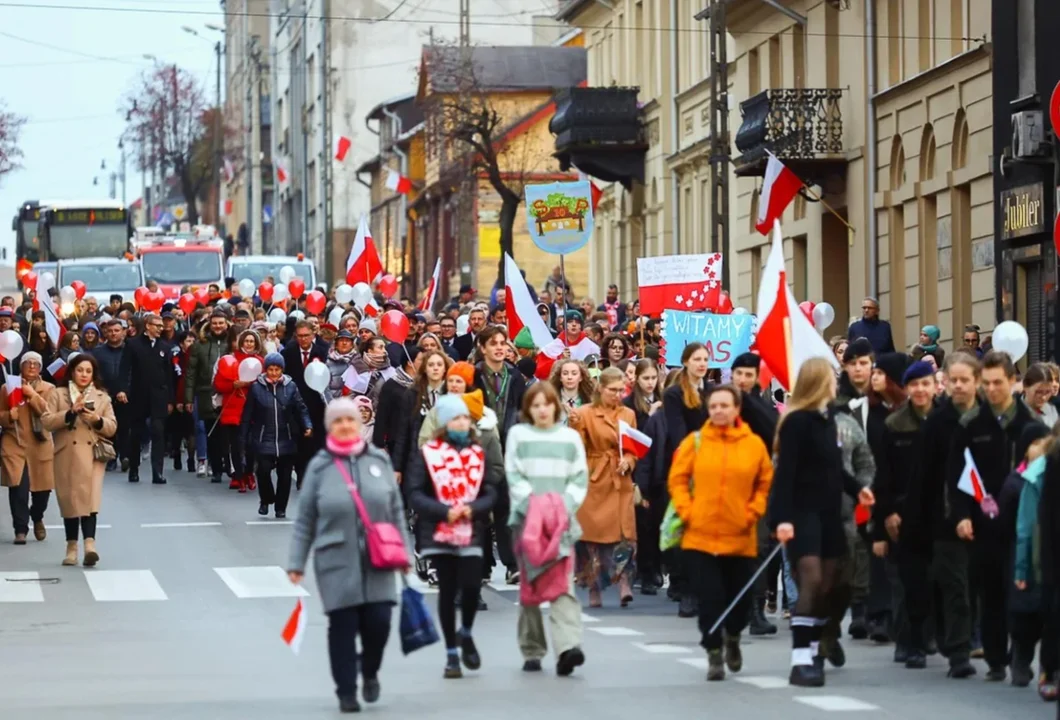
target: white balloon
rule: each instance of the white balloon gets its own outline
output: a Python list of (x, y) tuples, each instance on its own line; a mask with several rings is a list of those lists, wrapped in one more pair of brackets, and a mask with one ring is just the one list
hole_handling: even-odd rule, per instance
[(314, 390), (322, 394), (328, 386), (331, 378), (330, 372), (326, 365), (318, 360), (313, 360), (305, 369), (304, 374), (304, 378), (307, 385)]
[(357, 307), (362, 309), (373, 300), (373, 296), (370, 285), (364, 283), (358, 283), (352, 287), (352, 301)]
[(815, 328), (820, 332), (822, 332), (833, 324), (835, 317), (835, 311), (832, 305), (827, 302), (823, 302), (816, 305), (812, 313)]
[(353, 295), (353, 288), (344, 282), (335, 288), (335, 299), (339, 304), (344, 305), (351, 302)]
[(245, 298), (252, 298), (255, 294), (257, 288), (252, 280), (248, 278), (244, 278), (238, 282), (238, 288), (241, 296)]
[(457, 334), (462, 335), (467, 333), (469, 325), (469, 315), (462, 315), (457, 318), (456, 322), (456, 326)]
[(287, 285), (296, 275), (296, 271), (292, 266), (286, 265), (279, 270), (279, 278), (281, 283)]
[(328, 323), (336, 327), (340, 326), (341, 321), (345, 314), (345, 309), (340, 307), (333, 308), (328, 317)]
[(300, 310), (295, 310), (288, 316), (293, 318), (298, 321), (305, 319), (305, 313)]
[(996, 326), (992, 334), (992, 349), (1008, 353), (1014, 362), (1018, 362), (1027, 352), (1029, 341), (1026, 329), (1018, 323), (1013, 321), (1005, 321)]
[(24, 344), (22, 336), (17, 332), (13, 330), (8, 330), (0, 334), (0, 353), (6, 359), (11, 360), (15, 359), (22, 351)]
[(49, 289), (55, 287), (55, 281), (56, 283), (55, 275), (49, 271), (41, 274), (38, 279), (38, 292), (45, 292)]
[(745, 315), (750, 313), (746, 308), (742, 307), (737, 307), (732, 310), (731, 315)]
[(220, 298), (216, 301), (217, 305), (224, 305), (229, 304), (229, 300), (226, 298), (221, 297), (223, 298)]
[(274, 324), (280, 324), (286, 322), (287, 318), (287, 314), (282, 308), (273, 308), (268, 315), (268, 320)]
[(377, 333), (377, 326), (375, 320), (372, 318), (366, 318), (360, 323), (359, 328), (362, 329), (367, 330), (373, 333)]
[(286, 284), (276, 284), (273, 289), (273, 302), (280, 302), (290, 298), (290, 292)]
[(71, 286), (65, 286), (60, 289), (59, 295), (62, 302), (66, 304), (73, 304), (77, 299), (76, 291)]
[(252, 382), (259, 377), (263, 370), (261, 361), (255, 357), (247, 357), (238, 365), (238, 377), (241, 382)]

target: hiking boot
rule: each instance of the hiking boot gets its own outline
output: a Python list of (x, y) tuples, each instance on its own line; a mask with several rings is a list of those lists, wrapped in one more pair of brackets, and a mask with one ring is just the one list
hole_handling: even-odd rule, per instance
[(83, 567), (93, 567), (98, 563), (100, 558), (97, 551), (94, 538), (85, 538), (83, 542), (84, 548)]
[(707, 681), (722, 681), (725, 677), (725, 660), (722, 649), (716, 649), (714, 650), (708, 650), (708, 669), (706, 677)]
[(34, 536), (37, 541), (44, 541), (47, 536), (47, 531), (43, 520), (35, 520), (33, 523), (33, 530)]
[(585, 657), (583, 652), (580, 647), (576, 646), (560, 654), (557, 662), (556, 671), (558, 676), (565, 677), (571, 675), (576, 667), (579, 667), (585, 663)]
[(730, 672), (737, 673), (742, 670), (742, 664), (743, 660), (740, 645), (740, 635), (730, 637), (726, 637), (724, 641), (724, 658), (725, 664)]
[(762, 605), (755, 603), (751, 610), (751, 616), (748, 628), (750, 635), (755, 636), (767, 636), (777, 634), (778, 630), (776, 626), (767, 619)]
[(68, 541), (66, 545), (66, 553), (61, 565), (66, 566), (75, 566), (78, 562), (78, 541)]

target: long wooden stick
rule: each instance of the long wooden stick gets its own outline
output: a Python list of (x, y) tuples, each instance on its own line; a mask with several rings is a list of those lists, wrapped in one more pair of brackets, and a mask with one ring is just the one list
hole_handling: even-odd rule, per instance
[(824, 200), (822, 196), (815, 192), (808, 184), (804, 183), (804, 189), (814, 200), (818, 202), (828, 211), (847, 227), (848, 231), (851, 233), (855, 233), (855, 228), (830, 205)]

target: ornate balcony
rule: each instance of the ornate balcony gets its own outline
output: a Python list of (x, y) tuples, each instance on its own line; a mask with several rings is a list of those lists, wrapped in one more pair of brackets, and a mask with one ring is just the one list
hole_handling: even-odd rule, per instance
[(843, 91), (839, 89), (770, 89), (762, 92), (741, 103), (740, 108), (743, 121), (736, 135), (736, 148), (742, 154), (733, 161), (737, 176), (763, 176), (770, 151), (802, 177), (831, 172), (833, 165), (845, 163), (842, 116), (840, 106)]

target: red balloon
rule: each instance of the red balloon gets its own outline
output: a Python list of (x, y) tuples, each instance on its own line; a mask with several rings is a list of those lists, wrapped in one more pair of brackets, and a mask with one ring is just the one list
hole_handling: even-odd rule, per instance
[(165, 295), (160, 291), (156, 291), (152, 292), (148, 292), (143, 298), (142, 305), (143, 309), (152, 312), (159, 312), (165, 303)]
[(263, 282), (259, 285), (258, 294), (262, 301), (267, 302), (271, 302), (273, 295), (273, 285), (268, 282)]
[(146, 287), (142, 286), (134, 290), (134, 301), (138, 308), (142, 308), (144, 299), (150, 292)]
[(305, 282), (301, 278), (295, 277), (288, 283), (288, 287), (291, 297), (296, 300), (302, 297), (305, 292)]
[(227, 380), (234, 381), (238, 379), (238, 372), (239, 362), (234, 355), (229, 354), (221, 357), (218, 362), (218, 366), (217, 373)]
[(723, 291), (719, 293), (719, 301), (716, 314), (727, 315), (731, 314), (734, 308), (731, 298), (727, 292)]
[(208, 288), (197, 288), (192, 294), (197, 303), (200, 303), (205, 306), (209, 304), (210, 298), (210, 294)]
[(77, 299), (82, 299), (86, 293), (87, 287), (83, 281), (75, 280), (70, 283), (70, 285), (75, 291)]
[(23, 286), (31, 290), (36, 290), (38, 278), (37, 272), (29, 271), (22, 276), (22, 282)]
[(397, 343), (404, 343), (408, 337), (409, 331), (409, 322), (407, 317), (401, 312), (397, 310), (390, 310), (383, 314), (379, 324), (381, 334), (390, 341)]
[(398, 291), (398, 283), (394, 275), (388, 274), (382, 277), (379, 282), (378, 287), (379, 292), (386, 298), (390, 298)]
[(774, 376), (764, 360), (760, 361), (759, 376), (759, 384), (763, 391), (768, 391)]
[(185, 314), (186, 316), (190, 317), (197, 307), (198, 301), (192, 293), (184, 293), (179, 299), (178, 304), (180, 308)]
[(306, 298), (306, 308), (311, 315), (320, 315), (323, 311), (327, 303), (327, 299), (323, 292), (314, 289)]
[(815, 307), (815, 303), (808, 301), (804, 301), (799, 304), (800, 309), (813, 326), (814, 323), (813, 316), (813, 311)]

